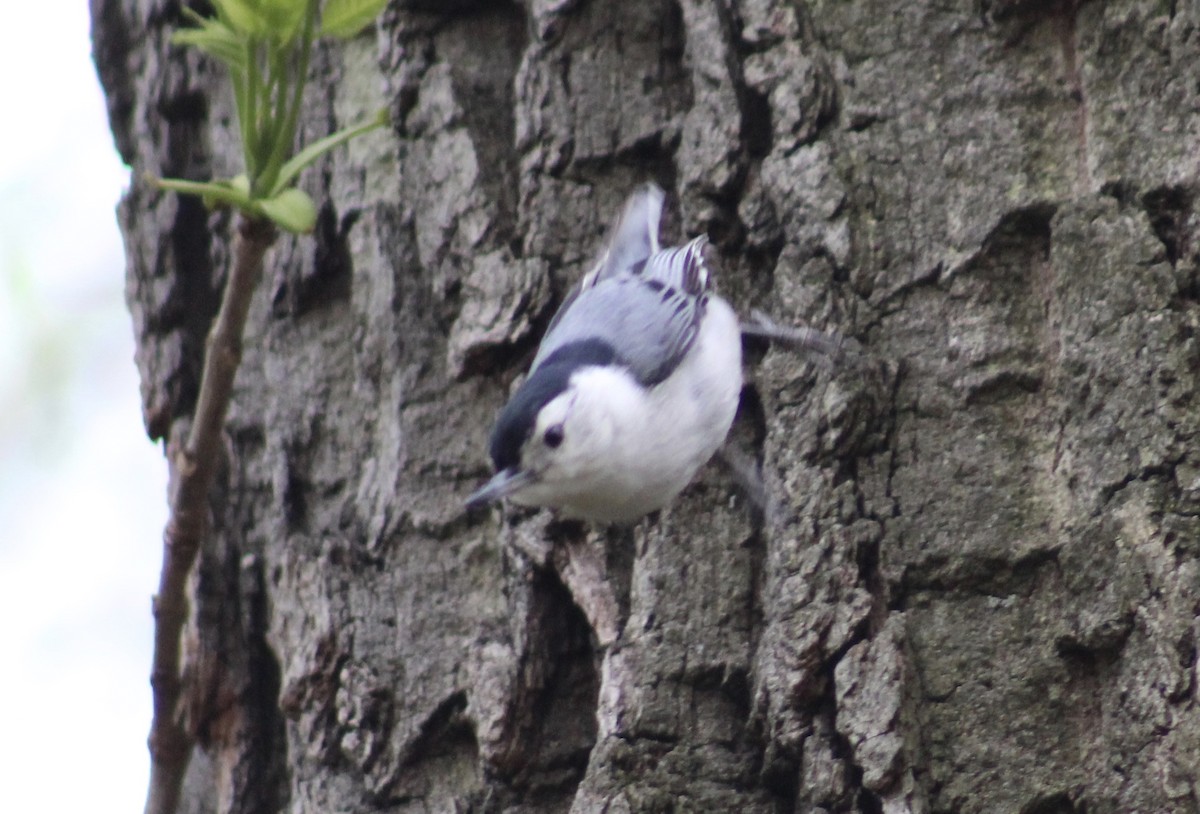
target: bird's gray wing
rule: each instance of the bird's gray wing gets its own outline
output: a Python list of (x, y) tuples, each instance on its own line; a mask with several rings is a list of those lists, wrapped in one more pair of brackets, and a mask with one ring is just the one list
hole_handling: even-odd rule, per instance
[[(680, 249), (667, 250), (653, 255), (637, 273), (628, 273), (602, 279), (580, 293), (563, 309), (543, 340), (533, 366), (534, 370), (558, 350), (575, 343), (596, 339), (610, 346), (618, 363), (626, 366), (639, 382), (647, 386), (655, 385), (669, 376), (694, 342), (707, 305), (707, 297), (702, 288), (695, 290), (696, 281), (708, 279), (703, 267), (703, 237)], [(684, 289), (682, 285), (690, 283), (696, 294)]]

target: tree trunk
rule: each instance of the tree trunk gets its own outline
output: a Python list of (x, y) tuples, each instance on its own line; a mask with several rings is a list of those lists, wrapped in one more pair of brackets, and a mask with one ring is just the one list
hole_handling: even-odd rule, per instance
[[(1199, 810), (1200, 720), (1196, 698), (1196, 615), (1200, 602), (1199, 228), (1200, 7), (1143, 2), (801, 3), (782, 0), (531, 0), (521, 3), (395, 1), (371, 34), (318, 50), (302, 133), (307, 142), (387, 105), (395, 123), (335, 153), (302, 179), (322, 208), (315, 238), (279, 239), (253, 307), (206, 539), (191, 581), (181, 717), (197, 742), (185, 793), (185, 811), (294, 812), (1190, 812)], [(751, 345), (741, 411), (730, 444), (759, 458), (774, 510), (760, 517), (715, 464), (671, 507), (633, 529), (593, 529), (583, 545), (546, 514), (513, 509), (466, 516), (461, 501), (487, 474), (486, 432), (565, 290), (583, 271), (627, 192), (649, 178), (669, 190), (668, 236), (710, 234), (719, 285), (737, 309), (837, 331), (861, 341), (867, 361), (824, 370), (791, 353)], [(202, 179), (238, 173), (232, 103), (219, 68), (167, 39), (183, 23), (178, 2), (92, 0), (95, 50), (117, 144), (134, 177), (120, 210), (147, 428), (153, 438), (181, 439), (194, 405), (203, 344), (230, 261), (231, 217), (146, 185), (142, 173)], [(617, 644), (601, 645), (581, 584), (615, 596)]]

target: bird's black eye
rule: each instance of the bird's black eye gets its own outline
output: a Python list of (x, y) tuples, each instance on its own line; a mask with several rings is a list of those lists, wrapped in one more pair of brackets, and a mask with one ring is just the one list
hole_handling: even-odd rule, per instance
[(543, 436), (543, 440), (547, 447), (554, 448), (559, 447), (564, 439), (564, 432), (561, 424), (556, 424), (546, 429)]

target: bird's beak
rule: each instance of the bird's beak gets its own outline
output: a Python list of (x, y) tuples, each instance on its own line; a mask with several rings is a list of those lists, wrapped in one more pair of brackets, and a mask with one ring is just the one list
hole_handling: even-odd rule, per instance
[(534, 476), (527, 471), (514, 467), (509, 467), (497, 473), (485, 484), (469, 496), (466, 502), (466, 508), (470, 510), (475, 509), (508, 496), (530, 484), (535, 480)]

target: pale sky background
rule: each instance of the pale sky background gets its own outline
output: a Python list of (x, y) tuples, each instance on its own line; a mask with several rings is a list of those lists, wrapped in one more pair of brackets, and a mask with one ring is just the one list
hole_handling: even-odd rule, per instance
[(88, 7), (78, 0), (7, 4), (0, 36), (0, 108), (6, 115), (0, 134), (0, 652), (4, 663), (0, 672), (0, 809), (13, 812), (139, 812), (143, 805), (149, 768), (145, 742), (149, 724), (150, 597), (157, 583), (165, 508), (165, 462), (142, 428), (130, 321), (123, 304), (124, 261), (113, 209), (129, 177), (113, 147), (100, 88), (90, 58)]

